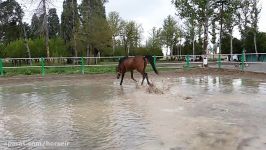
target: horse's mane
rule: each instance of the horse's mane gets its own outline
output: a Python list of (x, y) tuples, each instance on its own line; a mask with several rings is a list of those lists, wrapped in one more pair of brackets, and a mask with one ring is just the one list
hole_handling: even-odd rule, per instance
[(123, 57), (119, 59), (119, 65), (125, 61), (128, 57), (126, 56), (127, 57)]

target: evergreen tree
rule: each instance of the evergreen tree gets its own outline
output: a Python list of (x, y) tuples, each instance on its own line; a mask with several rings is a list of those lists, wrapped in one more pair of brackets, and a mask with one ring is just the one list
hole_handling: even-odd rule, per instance
[(65, 42), (65, 43), (69, 43), (70, 41), (70, 45), (69, 49), (71, 52), (72, 56), (77, 56), (78, 51), (77, 53), (76, 37), (79, 27), (79, 20), (78, 7), (77, 0), (65, 0), (63, 3), (63, 11), (61, 17), (61, 35)]
[(59, 24), (59, 19), (57, 15), (56, 10), (57, 9), (53, 8), (49, 10), (48, 21), (49, 37), (52, 38), (58, 36), (59, 32), (60, 25)]
[(19, 4), (14, 0), (7, 0), (5, 1), (0, 3), (0, 42), (9, 43), (12, 41), (19, 39), (22, 35), (21, 24), (24, 13)]
[(39, 19), (39, 18), (35, 12), (33, 16), (32, 15), (31, 24), (31, 33), (30, 37), (33, 38), (39, 37), (41, 32), (41, 23)]
[[(99, 0), (83, 0), (80, 7), (81, 17), (81, 23), (82, 25), (81, 32), (79, 32), (82, 39), (86, 45), (86, 55), (89, 56), (95, 56), (99, 53), (100, 49), (101, 49), (109, 45), (110, 45), (111, 40), (112, 36), (106, 19), (105, 9), (104, 5), (105, 1)], [(91, 60), (88, 60), (88, 64), (89, 62)]]

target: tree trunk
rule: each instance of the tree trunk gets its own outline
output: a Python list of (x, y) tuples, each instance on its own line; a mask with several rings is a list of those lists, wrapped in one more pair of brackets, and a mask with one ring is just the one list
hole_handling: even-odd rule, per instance
[[(91, 45), (87, 44), (86, 49), (86, 57), (90, 57), (90, 46)], [(89, 58), (87, 59), (86, 60), (86, 64), (90, 64), (90, 58)]]
[(254, 46), (257, 60), (258, 62), (258, 54), (257, 47), (256, 36), (256, 32), (254, 32)]
[(209, 18), (206, 16), (204, 24), (204, 43), (203, 50), (204, 50), (206, 55), (208, 55), (208, 24)]
[(127, 56), (129, 56), (130, 52), (130, 46), (127, 46)]
[[(90, 57), (94, 57), (94, 55), (95, 49), (93, 45), (91, 45), (90, 48)], [(94, 64), (95, 62), (95, 58), (91, 58), (93, 59), (90, 59), (90, 64)]]
[(193, 42), (192, 41), (193, 49), (193, 61), (195, 61), (195, 39), (194, 38), (195, 38), (193, 34)]
[(173, 52), (173, 44), (171, 44), (170, 49), (170, 57), (172, 60)]
[(200, 48), (202, 48), (202, 49), (198, 50), (201, 51), (203, 49), (203, 45), (202, 43), (203, 39), (202, 41), (202, 36), (203, 32), (202, 31), (203, 23), (201, 22), (199, 22), (198, 29), (198, 34), (197, 32), (198, 39), (198, 43)]
[(31, 64), (32, 66), (31, 53), (28, 43), (28, 38), (26, 32), (25, 27), (22, 22), (21, 20), (20, 24), (21, 23), (23, 31), (24, 39), (24, 44), (27, 50), (28, 55), (29, 59), (30, 66)]
[(42, 0), (43, 6), (44, 18), (43, 23), (45, 35), (45, 46), (47, 54), (47, 58), (51, 57), (50, 56), (49, 45), (49, 37), (48, 26), (47, 21), (48, 21), (47, 17), (46, 8), (46, 0)]
[(114, 57), (115, 49), (115, 37), (113, 35), (112, 40), (112, 42), (113, 46), (112, 44), (113, 50), (113, 55)]
[(181, 37), (180, 38), (180, 42), (179, 46), (180, 54), (181, 55), (182, 48), (182, 44)]
[(72, 11), (72, 24), (73, 30), (72, 28), (73, 33), (72, 31), (73, 36), (74, 48), (73, 46), (74, 49), (75, 57), (79, 56), (78, 55), (77, 49), (76, 38), (76, 30), (75, 25), (76, 27), (75, 20), (75, 15), (74, 4), (74, 0), (72, 0), (72, 9), (71, 7)]
[(128, 51), (127, 46), (127, 42), (124, 36), (123, 38), (124, 44), (125, 56), (128, 57)]
[(231, 29), (230, 31), (230, 55), (231, 53), (230, 61), (233, 61), (233, 35), (231, 34), (233, 34)]
[[(180, 57), (182, 54), (182, 49), (180, 47)], [(179, 46), (182, 47), (182, 45)]]
[[(74, 49), (75, 57), (78, 57), (77, 47), (76, 38), (76, 34), (74, 32), (73, 38), (74, 42), (73, 40), (74, 44), (74, 48), (73, 46)], [(78, 59), (77, 58), (73, 59), (75, 60), (74, 63), (75, 64), (79, 61), (75, 61)]]

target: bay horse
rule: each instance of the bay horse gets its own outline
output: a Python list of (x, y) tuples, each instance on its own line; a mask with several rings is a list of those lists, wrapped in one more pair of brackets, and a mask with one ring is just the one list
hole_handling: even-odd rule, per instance
[(134, 78), (133, 75), (133, 71), (136, 70), (140, 73), (143, 77), (141, 84), (142, 86), (145, 78), (146, 78), (148, 85), (151, 85), (148, 79), (148, 76), (146, 72), (145, 71), (146, 67), (148, 63), (148, 61), (151, 65), (155, 73), (158, 74), (158, 72), (155, 66), (153, 59), (153, 57), (149, 55), (145, 55), (147, 56), (142, 56), (128, 57), (124, 57), (119, 60), (119, 63), (116, 69), (117, 73), (117, 79), (119, 79), (122, 74), (120, 85), (122, 85), (124, 76), (126, 72), (130, 71), (131, 73), (131, 79), (137, 82)]

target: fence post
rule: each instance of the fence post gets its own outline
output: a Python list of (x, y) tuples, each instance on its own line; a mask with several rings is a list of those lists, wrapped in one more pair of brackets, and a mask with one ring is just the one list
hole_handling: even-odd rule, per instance
[(219, 52), (218, 59), (218, 68), (221, 69), (221, 54)]
[(186, 67), (187, 69), (190, 68), (190, 62), (189, 55), (186, 55)]
[(156, 65), (156, 56), (153, 56), (154, 65)]
[(84, 74), (84, 60), (82, 56), (81, 59), (81, 73)]
[(43, 77), (45, 74), (45, 68), (44, 59), (45, 58), (41, 57), (41, 73)]
[(242, 50), (241, 61), (241, 70), (244, 71), (244, 60), (245, 58), (244, 53), (244, 49)]
[(2, 58), (0, 58), (0, 75), (3, 76), (4, 76), (4, 72), (3, 67)]

